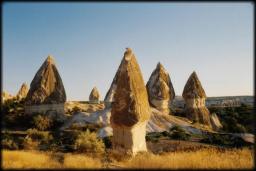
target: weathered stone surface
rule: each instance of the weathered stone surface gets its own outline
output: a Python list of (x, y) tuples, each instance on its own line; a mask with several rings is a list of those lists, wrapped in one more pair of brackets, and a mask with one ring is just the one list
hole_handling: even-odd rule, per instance
[(162, 112), (166, 114), (168, 114), (170, 113), (169, 106), (173, 100), (175, 96), (174, 88), (173, 87), (170, 77), (168, 73), (162, 65), (161, 63), (158, 63), (156, 68), (152, 73), (146, 85), (149, 98), (149, 103), (150, 101), (151, 106), (155, 107)]
[(190, 76), (184, 88), (183, 93), (182, 95), (184, 99), (202, 98), (206, 98), (206, 95), (204, 90), (199, 79), (198, 78), (198, 77), (195, 71), (190, 75)]
[(127, 152), (129, 151), (133, 154), (135, 154), (139, 151), (146, 151), (145, 135), (146, 133), (146, 124), (150, 117), (150, 107), (148, 101), (148, 97), (146, 89), (142, 75), (139, 66), (133, 53), (131, 49), (127, 48), (117, 73), (116, 78), (116, 91), (114, 95), (114, 101), (112, 105), (110, 122), (113, 129), (113, 145), (114, 149), (122, 149)]
[(29, 91), (25, 100), (25, 104), (28, 105), (53, 104), (65, 103), (66, 99), (66, 95), (62, 80), (57, 70), (53, 57), (49, 56), (47, 58), (36, 74), (31, 83)]
[(148, 101), (148, 97), (141, 72), (138, 64), (134, 55), (129, 47), (124, 55), (123, 59), (122, 64), (119, 69), (120, 71), (118, 75), (116, 92), (114, 95), (115, 100), (112, 106), (112, 119), (114, 124), (126, 126), (130, 127), (139, 122), (143, 122), (149, 119), (149, 110), (150, 110)]
[(100, 95), (98, 89), (95, 87), (94, 87), (91, 92), (89, 96), (89, 101), (95, 103), (99, 103), (100, 99)]
[(193, 121), (198, 122), (205, 125), (209, 126), (211, 128), (210, 116), (210, 112), (209, 111), (206, 107), (205, 105), (205, 101), (206, 95), (204, 90), (195, 72), (193, 72), (190, 76), (184, 88), (183, 93), (182, 95), (184, 99), (186, 104), (185, 111), (188, 118)]
[(217, 117), (216, 113), (212, 113), (210, 116), (210, 118), (211, 124), (214, 130), (218, 130), (222, 128), (223, 127), (220, 121), (219, 120), (218, 115)]
[(16, 96), (18, 98), (16, 99), (21, 99), (26, 98), (27, 94), (29, 90), (28, 85), (25, 83), (23, 83), (21, 87)]
[(117, 82), (119, 74), (121, 70), (121, 66), (123, 65), (124, 61), (125, 60), (122, 60), (115, 75), (110, 87), (107, 93), (106, 94), (105, 98), (104, 99), (105, 104), (106, 102), (106, 106), (110, 106), (111, 103), (114, 102), (114, 95), (116, 91), (117, 86)]
[(25, 112), (28, 114), (38, 113), (43, 114), (51, 114), (58, 115), (60, 116), (64, 114), (64, 104), (66, 100), (66, 95), (62, 80), (57, 70), (53, 57), (49, 56), (47, 58), (36, 74), (31, 83), (29, 91), (25, 99)]

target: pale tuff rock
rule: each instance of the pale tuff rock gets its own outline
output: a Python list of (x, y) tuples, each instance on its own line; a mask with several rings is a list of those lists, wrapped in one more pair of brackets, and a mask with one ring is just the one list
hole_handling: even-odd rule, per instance
[(113, 101), (114, 103), (114, 95), (116, 91), (117, 85), (118, 76), (121, 69), (121, 67), (123, 64), (124, 60), (122, 60), (115, 75), (110, 87), (107, 93), (106, 94), (105, 98), (104, 99), (105, 104), (106, 102), (106, 106), (110, 106)]
[(18, 98), (16, 99), (22, 100), (20, 99), (26, 98), (27, 94), (29, 90), (29, 89), (26, 83), (23, 83), (21, 87), (16, 96)]
[(214, 130), (218, 130), (222, 128), (223, 127), (219, 120), (218, 115), (217, 117), (216, 113), (212, 113), (210, 116), (210, 120), (213, 128)]
[(182, 95), (184, 99), (186, 104), (185, 111), (188, 118), (193, 121), (198, 122), (205, 125), (209, 126), (211, 128), (210, 116), (210, 112), (209, 111), (206, 107), (205, 105), (205, 101), (206, 95), (204, 90), (195, 72), (193, 72), (190, 76), (184, 88), (183, 93)]
[[(125, 61), (126, 60), (122, 60), (115, 75), (110, 87), (104, 99), (104, 101), (107, 105), (108, 106), (113, 102), (115, 101), (114, 97), (115, 91), (116, 93), (117, 83), (118, 77), (121, 70), (121, 67)], [(124, 55), (128, 56), (129, 59), (129, 54), (133, 53), (131, 52), (133, 51), (129, 48), (128, 47)]]
[(89, 101), (93, 103), (99, 103), (100, 101), (100, 95), (98, 89), (95, 87), (94, 87), (91, 92), (89, 96)]
[(149, 98), (150, 105), (156, 108), (162, 112), (166, 114), (169, 114), (170, 112), (169, 108), (169, 104), (171, 104), (175, 96), (174, 88), (173, 87), (170, 77), (168, 73), (162, 65), (161, 63), (158, 63), (156, 68), (152, 73), (146, 85)]
[[(52, 56), (48, 56), (34, 77), (30, 85), (30, 87), (29, 91), (25, 100), (25, 112), (31, 113), (29, 112), (36, 110), (37, 107), (40, 108), (40, 112), (46, 113), (48, 110), (59, 113), (64, 113), (64, 104), (66, 100), (66, 95), (62, 80), (56, 68), (54, 60)], [(41, 108), (40, 105), (44, 105)], [(58, 106), (57, 108), (55, 107)]]
[(113, 148), (125, 152), (130, 152), (135, 155), (138, 151), (146, 151), (146, 144), (145, 140), (146, 130), (146, 125), (150, 117), (150, 109), (148, 101), (148, 97), (146, 89), (140, 69), (135, 57), (131, 49), (127, 48), (119, 68), (116, 82), (117, 84), (116, 91), (114, 95), (114, 101), (112, 105), (111, 115), (110, 120), (111, 125), (113, 129)]

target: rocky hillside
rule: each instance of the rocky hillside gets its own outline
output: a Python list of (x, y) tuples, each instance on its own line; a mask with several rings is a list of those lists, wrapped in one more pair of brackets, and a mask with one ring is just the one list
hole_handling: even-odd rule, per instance
[[(254, 101), (254, 97), (252, 96), (223, 96), (219, 97), (207, 97), (206, 102), (206, 106), (209, 107), (229, 107), (240, 106), (242, 103), (253, 106)], [(181, 96), (177, 96), (174, 98), (173, 105), (175, 107), (181, 107), (183, 108), (185, 103), (182, 97)]]

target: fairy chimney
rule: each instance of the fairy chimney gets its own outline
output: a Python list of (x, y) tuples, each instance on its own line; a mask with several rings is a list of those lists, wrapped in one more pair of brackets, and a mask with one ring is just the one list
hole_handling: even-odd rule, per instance
[(94, 87), (91, 92), (89, 96), (89, 102), (94, 103), (99, 103), (100, 101), (100, 95), (98, 89), (95, 87)]
[(141, 71), (134, 54), (130, 48), (127, 48), (121, 63), (117, 72), (118, 72), (116, 83), (116, 87), (114, 97), (115, 100), (112, 104), (111, 115), (110, 122), (113, 129), (113, 137), (112, 141), (114, 149), (121, 152), (130, 153), (134, 155), (140, 151), (147, 151), (146, 143), (145, 139), (146, 133), (146, 125), (150, 117), (150, 107), (148, 101), (148, 97)]
[(22, 100), (20, 99), (26, 98), (27, 94), (29, 90), (29, 89), (26, 83), (23, 83), (21, 87), (16, 96), (18, 98), (16, 99)]
[(30, 88), (25, 100), (25, 112), (29, 114), (37, 113), (44, 114), (51, 113), (60, 114), (64, 114), (64, 104), (66, 101), (66, 95), (62, 80), (57, 70), (54, 60), (52, 56), (48, 56), (34, 77), (30, 85)]
[(183, 93), (182, 95), (184, 99), (186, 104), (185, 111), (188, 119), (192, 120), (193, 121), (198, 122), (204, 125), (211, 127), (210, 117), (210, 113), (208, 109), (206, 108), (205, 103), (206, 95), (204, 90), (200, 82), (196, 73), (197, 72), (193, 72), (190, 76), (184, 88)]
[(153, 71), (146, 85), (149, 98), (149, 101), (150, 105), (156, 108), (163, 113), (168, 114), (170, 113), (169, 106), (172, 102), (175, 96), (174, 88), (173, 87), (170, 77), (168, 73), (160, 62), (157, 65), (156, 69)]

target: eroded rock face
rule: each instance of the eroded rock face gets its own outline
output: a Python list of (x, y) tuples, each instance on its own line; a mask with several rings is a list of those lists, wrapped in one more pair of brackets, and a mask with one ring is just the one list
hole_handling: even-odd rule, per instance
[(25, 98), (26, 98), (27, 94), (29, 90), (29, 89), (26, 83), (23, 83), (21, 87), (16, 96), (18, 100), (19, 98), (19, 100)]
[(135, 155), (139, 151), (146, 151), (146, 144), (145, 140), (146, 130), (146, 125), (150, 117), (150, 107), (148, 101), (148, 97), (146, 89), (142, 75), (139, 66), (133, 53), (131, 49), (127, 48), (117, 73), (116, 78), (118, 78), (116, 81), (116, 88), (114, 96), (115, 100), (112, 105), (110, 122), (113, 129), (113, 148), (122, 151), (130, 152)]
[(117, 86), (117, 82), (119, 74), (121, 70), (121, 66), (123, 65), (124, 61), (125, 60), (122, 60), (115, 75), (110, 87), (104, 99), (104, 101), (107, 107), (110, 107), (112, 103), (113, 101), (114, 103), (114, 95), (116, 91)]
[(98, 89), (95, 87), (94, 87), (91, 92), (89, 96), (89, 101), (95, 103), (99, 103), (100, 101), (100, 95)]
[(217, 117), (216, 113), (212, 113), (210, 116), (210, 120), (213, 128), (214, 130), (218, 130), (222, 128), (223, 127), (220, 121), (219, 120), (218, 115)]
[(186, 104), (185, 111), (188, 119), (208, 126), (211, 127), (210, 117), (210, 113), (208, 109), (206, 108), (205, 103), (206, 95), (204, 90), (195, 72), (193, 72), (190, 76), (184, 88), (183, 93), (182, 95), (184, 99)]
[(40, 112), (44, 113), (48, 111), (56, 112), (58, 113), (63, 112), (64, 114), (64, 104), (66, 100), (66, 95), (62, 80), (56, 68), (54, 60), (52, 56), (48, 56), (34, 77), (30, 85), (30, 87), (29, 91), (25, 100), (25, 112), (29, 113), (34, 112), (38, 109), (40, 109)]
[(168, 73), (162, 65), (161, 63), (158, 63), (156, 68), (152, 73), (146, 86), (149, 98), (150, 105), (156, 108), (162, 112), (166, 114), (168, 114), (170, 113), (169, 106), (173, 100), (175, 96), (174, 88), (173, 87), (170, 77)]

